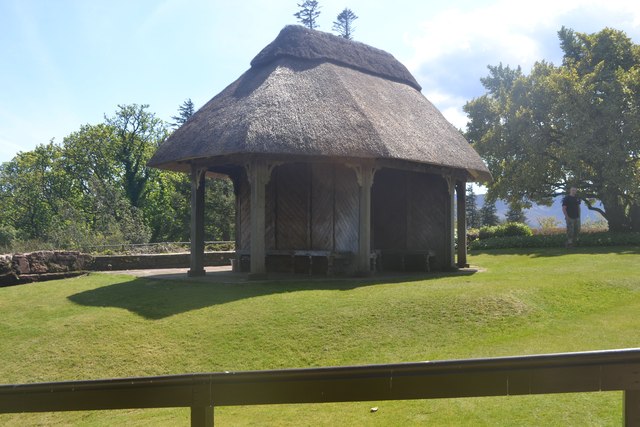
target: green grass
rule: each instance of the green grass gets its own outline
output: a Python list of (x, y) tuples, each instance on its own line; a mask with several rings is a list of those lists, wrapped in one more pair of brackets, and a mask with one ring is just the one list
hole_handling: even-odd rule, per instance
[[(405, 362), (640, 347), (640, 247), (611, 247), (597, 248), (487, 251), (470, 256), (470, 262), (482, 271), (467, 275), (441, 275), (392, 281), (373, 280), (313, 281), (216, 285), (195, 281), (163, 281), (102, 274), (0, 289), (0, 384), (224, 371)], [(398, 425), (514, 425), (620, 425), (622, 417), (621, 392), (513, 397), (216, 408), (216, 425)], [(150, 410), (0, 415), (0, 425), (189, 425), (189, 409)]]

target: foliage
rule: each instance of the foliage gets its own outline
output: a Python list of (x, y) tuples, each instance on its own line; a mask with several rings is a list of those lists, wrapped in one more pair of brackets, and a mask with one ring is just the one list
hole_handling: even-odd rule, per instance
[(522, 205), (521, 203), (513, 201), (509, 203), (509, 208), (506, 214), (506, 221), (511, 222), (526, 223), (527, 219)]
[[(513, 248), (560, 248), (565, 246), (566, 240), (566, 236), (562, 233), (557, 234), (539, 234), (531, 236), (518, 236), (482, 238), (469, 244), (470, 250), (506, 249)], [(580, 247), (619, 246), (640, 246), (640, 232), (596, 232), (592, 233), (581, 233), (577, 245)]]
[(484, 239), (496, 237), (521, 236), (531, 236), (533, 233), (529, 226), (523, 223), (510, 222), (504, 224), (492, 226), (484, 226), (479, 229), (479, 239)]
[(358, 18), (352, 10), (346, 7), (337, 17), (333, 24), (332, 29), (337, 32), (339, 36), (349, 40), (353, 40), (353, 32), (356, 30), (352, 23)]
[(189, 98), (182, 103), (179, 107), (179, 114), (176, 116), (172, 116), (173, 121), (172, 126), (175, 128), (177, 128), (184, 124), (194, 114), (195, 110), (192, 100)]
[(468, 185), (466, 191), (466, 197), (465, 195), (466, 202), (465, 206), (466, 212), (467, 227), (472, 228), (477, 228), (481, 226), (481, 220), (478, 208), (477, 207), (477, 202), (476, 195), (473, 189), (473, 185)]
[[(622, 32), (607, 28), (595, 34), (576, 33), (563, 27), (559, 32), (560, 44), (564, 54), (562, 65), (558, 66), (542, 61), (535, 64), (529, 75), (524, 75), (519, 67), (514, 69), (502, 65), (489, 67), (489, 76), (481, 80), (488, 93), (467, 103), (464, 108), (469, 117), (467, 137), (488, 164), (494, 178), (489, 187), (491, 197), (524, 203), (525, 207), (532, 202), (549, 205), (553, 197), (575, 185), (579, 190), (579, 195), (591, 209), (598, 211), (608, 220), (610, 230), (640, 230), (640, 46), (636, 45)], [(599, 200), (603, 207), (595, 207), (594, 200)]]
[[(3, 384), (226, 371), (356, 365), (507, 356), (636, 347), (640, 337), (640, 318), (629, 314), (640, 311), (640, 253), (627, 247), (581, 249), (568, 255), (564, 249), (494, 251), (469, 257), (470, 263), (484, 270), (480, 273), (409, 277), (390, 281), (384, 279), (242, 283), (224, 284), (207, 275), (209, 281), (140, 279), (123, 275), (92, 274), (84, 277), (0, 289), (0, 309), (3, 323), (0, 329), (0, 378)], [(506, 425), (619, 425), (622, 414), (621, 393), (568, 393), (563, 395), (398, 401), (246, 407), (216, 407), (215, 422), (224, 425), (345, 425), (393, 425), (452, 425)], [(189, 425), (189, 408), (133, 411), (98, 411), (0, 415), (0, 425)], [(380, 407), (378, 413), (369, 412), (372, 406)]]
[(552, 234), (554, 230), (555, 230), (559, 227), (560, 223), (556, 218), (552, 216), (546, 217), (538, 217), (537, 220), (540, 227), (540, 234)]
[[(12, 226), (8, 225), (0, 225), (0, 248), (5, 247), (10, 247), (16, 238), (16, 230)], [(1, 253), (5, 251), (0, 251)]]
[(316, 21), (320, 14), (320, 7), (317, 0), (306, 0), (302, 3), (297, 4), (300, 10), (293, 15), (298, 19), (301, 24), (310, 29), (315, 29), (319, 27)]
[[(190, 181), (187, 175), (148, 168), (147, 162), (159, 145), (169, 134), (168, 126), (148, 110), (148, 105), (120, 105), (113, 116), (106, 117), (103, 123), (83, 126), (63, 139), (60, 146), (53, 141), (36, 147), (33, 151), (20, 153), (11, 161), (0, 165), (0, 199), (4, 212), (0, 219), (0, 230), (4, 230), (0, 246), (11, 252), (26, 247), (34, 249), (56, 248), (61, 249), (156, 241), (189, 241), (190, 229)], [(207, 179), (206, 237), (212, 240), (233, 240), (235, 220), (233, 188), (231, 181)], [(181, 117), (187, 118), (189, 106), (187, 101), (180, 108)]]
[(480, 217), (480, 221), (483, 226), (493, 226), (499, 224), (499, 219), (497, 215), (497, 210), (495, 200), (490, 198), (485, 197), (484, 203), (479, 212)]

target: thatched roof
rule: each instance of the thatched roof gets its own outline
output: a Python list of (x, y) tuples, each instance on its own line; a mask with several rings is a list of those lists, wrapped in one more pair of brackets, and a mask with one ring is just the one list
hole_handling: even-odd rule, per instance
[(485, 181), (490, 179), (490, 174), (479, 156), (462, 136), (420, 92), (420, 87), (408, 70), (390, 54), (363, 44), (299, 26), (288, 26), (283, 29), (276, 39), (255, 57), (249, 70), (195, 113), (193, 117), (171, 135), (150, 160), (148, 165), (173, 170), (186, 170), (185, 162), (197, 159), (243, 154), (258, 154), (385, 159), (392, 159), (465, 170), (476, 180)]

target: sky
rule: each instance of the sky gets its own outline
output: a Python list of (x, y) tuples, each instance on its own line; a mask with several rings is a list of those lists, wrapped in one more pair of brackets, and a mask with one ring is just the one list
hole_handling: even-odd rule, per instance
[[(146, 104), (157, 117), (170, 122), (184, 101), (190, 98), (198, 109), (247, 70), (253, 57), (276, 37), (284, 26), (297, 23), (294, 14), (302, 0), (134, 0), (0, 0), (0, 163), (11, 160), (19, 151), (28, 151), (53, 139), (58, 143), (85, 124), (98, 124), (124, 104)], [(536, 61), (544, 60), (559, 64), (562, 58), (557, 35), (562, 25), (582, 33), (593, 33), (608, 27), (624, 31), (635, 43), (640, 44), (640, 0), (539, 0), (532, 2), (508, 0), (442, 1), (420, 0), (318, 0), (320, 5), (319, 30), (330, 32), (337, 15), (347, 6), (356, 14), (354, 39), (389, 52), (405, 65), (423, 87), (422, 92), (457, 128), (466, 129), (466, 117), (462, 110), (464, 103), (485, 93), (479, 79), (488, 75), (487, 65), (521, 66), (526, 74)]]

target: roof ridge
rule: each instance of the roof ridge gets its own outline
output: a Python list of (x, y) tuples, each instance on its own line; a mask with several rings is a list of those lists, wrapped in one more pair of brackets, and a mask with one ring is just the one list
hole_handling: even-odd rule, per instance
[(251, 62), (251, 67), (258, 67), (266, 65), (282, 57), (307, 60), (321, 60), (344, 66), (409, 85), (421, 92), (421, 87), (405, 66), (392, 55), (385, 51), (357, 41), (350, 40), (328, 33), (310, 29), (297, 25), (290, 25), (283, 28), (276, 38), (256, 55)]

